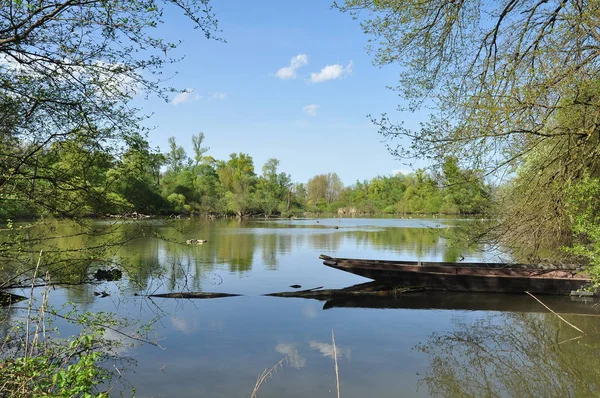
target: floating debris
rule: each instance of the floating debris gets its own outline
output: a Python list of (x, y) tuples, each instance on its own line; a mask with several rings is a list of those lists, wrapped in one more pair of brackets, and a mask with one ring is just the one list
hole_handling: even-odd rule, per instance
[(266, 296), (301, 298), (310, 298), (320, 300), (327, 300), (332, 298), (360, 296), (395, 296), (400, 294), (422, 290), (422, 287), (398, 287), (392, 284), (373, 282), (369, 282), (341, 289), (327, 289), (321, 290), (324, 286), (304, 290), (288, 292), (281, 292), (266, 294)]
[(188, 239), (187, 241), (186, 239), (186, 244), (191, 245), (195, 245), (193, 244), (200, 245), (208, 242), (208, 240), (196, 239)]

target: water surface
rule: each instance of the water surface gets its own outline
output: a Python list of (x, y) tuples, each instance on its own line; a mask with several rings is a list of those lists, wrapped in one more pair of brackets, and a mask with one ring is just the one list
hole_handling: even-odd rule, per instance
[[(318, 254), (345, 257), (434, 261), (499, 261), (495, 254), (484, 247), (470, 248), (453, 238), (457, 227), (468, 227), (469, 220), (435, 219), (356, 219), (215, 221), (196, 219), (167, 222), (156, 220), (129, 224), (123, 228), (142, 229), (145, 236), (118, 251), (117, 255), (130, 261), (124, 281), (53, 290), (51, 299), (56, 306), (71, 300), (82, 310), (109, 311), (144, 322), (155, 319), (154, 330), (163, 348), (147, 345), (122, 348), (122, 354), (136, 361), (120, 369), (141, 397), (249, 397), (259, 374), (285, 357), (281, 367), (261, 386), (260, 397), (335, 397), (332, 330), (335, 334), (342, 397), (431, 397), (496, 396), (576, 397), (599, 396), (600, 364), (600, 316), (592, 302), (560, 297), (543, 297), (546, 303), (566, 314), (565, 318), (587, 332), (583, 336), (525, 295), (480, 294), (429, 292), (394, 299), (342, 300), (322, 301), (261, 296), (267, 293), (292, 290), (289, 286), (296, 283), (304, 287), (340, 288), (367, 281), (362, 278), (323, 266)], [(150, 299), (140, 295), (173, 291), (234, 292), (243, 296), (210, 300)], [(186, 239), (207, 239), (204, 245), (186, 246)], [(112, 295), (103, 299), (92, 294), (103, 289)], [(63, 245), (85, 244), (71, 241)]]

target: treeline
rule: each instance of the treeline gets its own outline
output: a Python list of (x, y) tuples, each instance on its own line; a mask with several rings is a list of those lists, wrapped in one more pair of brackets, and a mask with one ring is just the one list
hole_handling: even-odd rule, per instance
[[(455, 158), (447, 158), (439, 173), (428, 173), (422, 170), (407, 175), (381, 176), (345, 187), (336, 173), (316, 175), (306, 183), (294, 183), (291, 176), (279, 170), (280, 162), (276, 158), (269, 159), (257, 174), (252, 156), (242, 153), (232, 153), (227, 160), (218, 160), (208, 154), (209, 148), (203, 146), (204, 134), (192, 135), (190, 155), (172, 136), (169, 140), (169, 150), (165, 153), (152, 149), (143, 137), (134, 134), (120, 151), (111, 150), (116, 143), (100, 145), (97, 140), (90, 140), (85, 132), (72, 132), (67, 139), (55, 143), (37, 154), (28, 171), (21, 170), (21, 174), (32, 178), (12, 178), (4, 182), (15, 187), (1, 198), (0, 217), (5, 219), (48, 215), (57, 216), (95, 216), (116, 215), (135, 212), (154, 215), (191, 214), (246, 216), (250, 215), (285, 216), (312, 213), (374, 214), (378, 213), (467, 214), (483, 213), (488, 205), (490, 193), (481, 176), (472, 171), (461, 170)], [(27, 149), (26, 143), (14, 140), (3, 144)]]

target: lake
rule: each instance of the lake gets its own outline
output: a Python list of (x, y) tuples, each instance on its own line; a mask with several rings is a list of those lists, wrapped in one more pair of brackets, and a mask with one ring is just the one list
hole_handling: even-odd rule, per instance
[[(301, 285), (303, 289), (318, 287), (342, 288), (368, 280), (321, 265), (320, 254), (342, 257), (436, 261), (501, 261), (497, 254), (485, 247), (467, 248), (456, 233), (459, 228), (469, 228), (470, 220), (402, 218), (333, 218), (298, 220), (221, 220), (185, 219), (172, 221), (152, 220), (126, 223), (122, 228), (140, 231), (144, 236), (119, 249), (115, 256), (129, 260), (123, 281), (61, 288), (51, 291), (50, 302), (57, 307), (72, 301), (80, 310), (117, 312), (121, 316), (152, 324), (152, 331), (161, 347), (137, 344), (109, 330), (109, 337), (126, 342), (119, 353), (130, 360), (118, 365), (127, 383), (116, 387), (113, 394), (135, 387), (137, 397), (250, 397), (260, 373), (281, 362), (260, 387), (259, 397), (337, 397), (332, 338), (333, 331), (342, 397), (600, 397), (600, 311), (591, 298), (540, 297), (546, 304), (563, 312), (564, 318), (586, 332), (580, 334), (527, 295), (420, 292), (397, 297), (353, 302), (320, 301), (308, 299), (264, 297), (268, 293), (293, 290), (290, 285)], [(180, 291), (225, 292), (242, 296), (202, 300), (147, 298), (146, 294)], [(62, 247), (84, 245), (82, 241), (65, 238)], [(185, 245), (186, 239), (207, 239), (204, 245)], [(93, 295), (101, 290), (110, 294), (107, 298)], [(68, 232), (70, 226), (59, 223), (58, 228)], [(66, 335), (70, 327), (58, 321)]]

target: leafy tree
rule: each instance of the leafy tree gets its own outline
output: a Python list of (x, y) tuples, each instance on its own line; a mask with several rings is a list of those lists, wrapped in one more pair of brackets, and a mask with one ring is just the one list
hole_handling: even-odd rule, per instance
[(570, 253), (584, 258), (589, 262), (591, 271), (596, 281), (600, 281), (600, 178), (592, 178), (587, 174), (583, 179), (569, 188), (567, 197), (566, 210), (568, 216), (572, 224), (573, 231), (579, 239), (572, 247), (565, 249)]
[(192, 143), (194, 154), (194, 166), (198, 166), (203, 161), (204, 155), (210, 148), (208, 147), (201, 147), (205, 137), (203, 132), (201, 132), (197, 135), (192, 135)]
[(459, 167), (458, 159), (453, 157), (447, 157), (442, 165), (442, 182), (444, 189), (443, 205), (442, 212), (452, 214), (482, 214), (487, 210), (486, 206), (489, 202), (489, 190), (485, 185), (482, 177), (472, 170), (464, 170)]
[[(385, 115), (379, 122), (382, 133), (389, 137), (406, 136), (412, 140), (412, 146), (392, 148), (395, 154), (410, 156), (426, 156), (431, 159), (442, 159), (449, 155), (468, 160), (474, 165), (489, 170), (517, 163), (540, 143), (556, 136), (572, 136), (571, 148), (577, 151), (577, 141), (585, 139), (598, 126), (592, 119), (587, 129), (565, 127), (555, 122), (554, 116), (557, 110), (574, 111), (586, 102), (586, 94), (580, 87), (600, 72), (599, 54), (600, 38), (596, 33), (597, 16), (600, 9), (598, 2), (513, 0), (502, 2), (484, 2), (480, 0), (456, 1), (386, 0), (382, 1), (348, 0), (338, 9), (361, 17), (363, 30), (372, 37), (371, 43), (377, 65), (397, 64), (402, 66), (399, 83), (396, 89), (409, 105), (405, 109), (414, 110), (427, 106), (434, 106), (436, 111), (428, 123), (416, 130), (393, 124)], [(598, 109), (598, 101), (590, 104)]]
[[(493, 232), (505, 243), (532, 246), (528, 250), (537, 256), (544, 248), (556, 248), (573, 236), (565, 210), (567, 188), (580, 182), (584, 175), (598, 176), (600, 153), (600, 84), (597, 77), (600, 71), (600, 36), (596, 33), (600, 6), (599, 2), (510, 0), (501, 2), (486, 2), (479, 0), (455, 1), (387, 0), (378, 1), (346, 0), (338, 9), (360, 18), (363, 29), (370, 36), (375, 65), (400, 65), (399, 83), (395, 88), (403, 100), (400, 110), (434, 109), (429, 120), (417, 129), (394, 123), (385, 115), (375, 121), (383, 135), (389, 138), (409, 138), (411, 145), (389, 147), (394, 156), (426, 158), (440, 164), (449, 156), (460, 160), (465, 169), (479, 170), (485, 175), (517, 177), (502, 190), (503, 203), (495, 217), (499, 222)], [(463, 193), (451, 190), (450, 196), (444, 197), (445, 207), (464, 211)]]
[(220, 214), (225, 212), (224, 194), (224, 190), (219, 180), (219, 177), (214, 167), (205, 163), (196, 167), (196, 180), (195, 185), (200, 199), (200, 203), (201, 210), (211, 214)]
[(227, 197), (228, 211), (232, 212), (240, 216), (249, 214), (255, 205), (254, 188), (256, 181), (256, 177), (252, 157), (242, 153), (238, 154), (232, 153), (228, 162), (223, 161), (219, 162), (217, 169), (217, 173), (221, 182), (228, 193)]
[(281, 212), (288, 211), (291, 205), (291, 175), (284, 173), (278, 173), (279, 160), (272, 158), (267, 161), (263, 167), (263, 172), (261, 177), (258, 181), (257, 188), (258, 203), (268, 217), (277, 211)]
[[(179, 10), (209, 38), (216, 32), (216, 23), (207, 0), (120, 2), (99, 0), (37, 0), (0, 2), (0, 173), (0, 206), (5, 214), (5, 201), (12, 203), (9, 208), (23, 215), (58, 215), (75, 219), (94, 212), (110, 210), (112, 205), (122, 208), (132, 204), (124, 193), (136, 190), (121, 184), (120, 176), (128, 176), (136, 161), (128, 150), (135, 151), (135, 142), (144, 131), (139, 123), (145, 116), (129, 104), (134, 96), (154, 93), (165, 99), (172, 90), (164, 85), (160, 74), (163, 66), (177, 60), (170, 57), (170, 51), (178, 45), (156, 36), (156, 27), (162, 24), (164, 14)], [(34, 269), (36, 258), (29, 252), (36, 250), (22, 234), (10, 231), (4, 234), (0, 255), (2, 262), (15, 261)], [(43, 264), (65, 264), (61, 250), (48, 252)], [(52, 229), (43, 229), (44, 235), (35, 238), (37, 243), (52, 238)], [(110, 166), (117, 170), (111, 175), (106, 169)], [(154, 177), (158, 178), (157, 167), (153, 167)], [(93, 256), (101, 257), (99, 250)]]
[(338, 199), (343, 188), (343, 184), (336, 173), (329, 173), (327, 174), (322, 174), (315, 176), (308, 181), (307, 185), (307, 189), (310, 200), (315, 203), (320, 199), (325, 200), (328, 204)]
[(167, 171), (176, 174), (182, 171), (184, 167), (187, 156), (184, 148), (177, 145), (175, 137), (169, 137), (168, 141), (169, 145), (169, 151), (166, 156)]
[(117, 205), (110, 213), (118, 214), (127, 211), (134, 211), (147, 214), (161, 214), (169, 208), (168, 202), (161, 196), (159, 187), (160, 177), (160, 168), (165, 160), (163, 155), (157, 151), (150, 148), (148, 143), (141, 135), (136, 135), (130, 140), (128, 149), (112, 169), (107, 172), (113, 195), (113, 199)]

